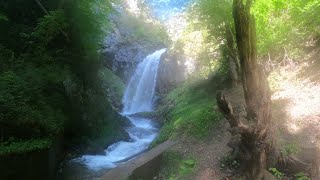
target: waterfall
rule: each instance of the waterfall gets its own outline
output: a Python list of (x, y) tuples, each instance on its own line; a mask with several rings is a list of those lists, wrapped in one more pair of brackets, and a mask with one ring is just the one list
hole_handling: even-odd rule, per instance
[(147, 149), (150, 144), (157, 135), (158, 129), (154, 127), (154, 123), (150, 119), (129, 117), (129, 115), (139, 112), (153, 111), (153, 104), (159, 63), (161, 55), (167, 50), (165, 49), (161, 49), (148, 56), (139, 64), (126, 89), (123, 100), (124, 106), (123, 114), (126, 115), (133, 125), (133, 126), (126, 130), (132, 140), (129, 142), (121, 141), (111, 145), (105, 151), (107, 155), (85, 155), (80, 158), (75, 159), (74, 162), (78, 162), (85, 165), (89, 169), (95, 171), (112, 168), (119, 164), (118, 162), (129, 159), (142, 152)]
[(166, 49), (159, 50), (148, 56), (139, 64), (126, 89), (125, 94), (123, 100), (124, 107), (123, 114), (131, 114), (139, 112), (148, 112), (153, 110), (153, 103), (155, 91), (156, 82), (157, 78), (158, 67), (160, 60), (161, 55), (167, 50)]

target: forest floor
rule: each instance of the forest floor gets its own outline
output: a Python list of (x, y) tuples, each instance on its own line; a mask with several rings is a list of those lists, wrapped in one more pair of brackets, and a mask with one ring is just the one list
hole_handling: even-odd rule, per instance
[[(169, 151), (176, 152), (182, 154), (184, 158), (192, 157), (196, 161), (196, 165), (192, 172), (188, 176), (184, 176), (183, 179), (196, 180), (229, 180), (236, 173), (235, 169), (228, 164), (233, 162), (227, 162), (230, 155), (231, 150), (227, 145), (230, 140), (231, 136), (228, 130), (230, 127), (226, 119), (222, 119), (212, 130), (206, 139), (200, 140), (188, 137), (179, 137), (179, 143), (172, 149)], [(244, 107), (243, 109), (244, 101), (242, 86), (237, 87), (232, 89), (227, 89), (225, 90), (227, 98), (231, 101), (237, 112), (240, 113), (244, 112)], [(215, 111), (218, 110), (215, 106)]]
[(310, 168), (312, 162), (313, 165), (319, 166), (320, 148), (320, 58), (320, 48), (309, 53), (301, 64), (297, 65), (284, 67), (278, 70), (278, 74), (281, 78), (272, 94), (273, 110), (272, 108), (273, 121), (277, 128), (277, 132), (276, 137), (278, 141), (277, 143), (284, 161), (291, 159), (298, 159), (302, 163), (299, 165), (294, 165), (283, 173), (299, 173), (291, 171), (299, 171), (309, 175)]
[[(306, 62), (299, 66), (295, 66), (290, 69), (282, 68), (279, 72), (280, 76), (284, 78), (279, 82), (277, 90), (272, 94), (273, 108), (273, 118), (279, 129), (279, 134), (282, 139), (290, 142), (302, 147), (313, 147), (315, 146), (320, 147), (320, 78), (320, 64), (319, 59), (310, 60), (312, 61)], [(319, 53), (314, 53), (318, 55), (319, 57)]]
[(212, 132), (210, 136), (211, 138), (204, 140), (199, 141), (199, 140), (193, 138), (189, 138), (185, 137), (180, 139), (178, 144), (170, 151), (177, 152), (181, 154), (185, 157), (191, 157), (195, 160), (196, 164), (195, 169), (187, 176), (182, 179), (199, 180), (223, 179), (228, 176), (228, 171), (222, 171), (221, 166), (220, 159), (228, 154), (230, 149), (227, 145), (230, 138), (230, 134), (227, 130), (229, 126), (225, 120), (219, 124)]
[[(277, 141), (277, 148), (280, 154), (288, 156), (293, 156), (297, 157), (303, 162), (310, 162), (316, 156), (312, 152), (305, 149), (320, 149), (320, 65), (319, 58), (320, 51), (318, 50), (310, 53), (304, 62), (297, 65), (283, 67), (274, 71), (277, 75), (276, 79), (273, 83), (272, 94), (272, 112), (275, 131), (275, 138)], [(196, 161), (196, 166), (192, 173), (186, 179), (194, 180), (229, 179), (234, 172), (227, 167), (222, 169), (221, 166), (221, 159), (229, 154), (230, 149), (227, 145), (230, 139), (230, 134), (228, 131), (229, 126), (226, 120), (223, 120), (212, 132), (207, 140), (200, 141), (189, 137), (183, 137), (179, 138), (179, 144), (175, 146), (172, 150), (180, 153), (187, 157), (193, 157)], [(235, 110), (241, 113), (244, 109), (245, 104), (243, 95), (242, 86), (225, 90), (227, 98), (230, 100)], [(294, 173), (298, 173), (296, 168)]]

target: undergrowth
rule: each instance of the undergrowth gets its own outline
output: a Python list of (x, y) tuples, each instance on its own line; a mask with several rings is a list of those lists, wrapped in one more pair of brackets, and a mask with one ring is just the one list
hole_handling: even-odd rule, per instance
[(229, 154), (225, 156), (223, 156), (220, 160), (220, 167), (221, 169), (228, 168), (235, 169), (239, 168), (240, 164), (237, 160), (230, 155)]
[(16, 154), (25, 153), (29, 152), (38, 151), (49, 148), (51, 146), (52, 142), (50, 139), (46, 138), (39, 139), (21, 140), (16, 140), (12, 138), (7, 141), (0, 144), (0, 156), (11, 154)]
[(269, 168), (270, 173), (278, 179), (280, 179), (280, 180), (284, 178), (284, 173), (280, 172), (278, 169), (274, 168)]
[(107, 68), (100, 69), (99, 74), (99, 75), (102, 80), (103, 84), (103, 86), (107, 92), (110, 98), (109, 100), (114, 104), (121, 104), (123, 95), (124, 95), (125, 85), (121, 79), (113, 73), (112, 72), (111, 70)]
[(163, 161), (164, 165), (163, 165), (161, 170), (160, 171), (159, 176), (166, 179), (171, 180), (186, 179), (187, 176), (191, 173), (192, 173), (196, 165), (196, 163), (194, 159), (190, 157), (186, 158), (185, 158), (180, 154), (176, 152), (166, 152), (163, 156)]
[(164, 124), (154, 144), (160, 143), (168, 139), (178, 137), (176, 136), (186, 135), (201, 139), (206, 137), (210, 131), (215, 125), (222, 117), (219, 112), (214, 111), (214, 107), (216, 103), (215, 98), (215, 91), (209, 91), (208, 84), (191, 84), (185, 83), (185, 84), (177, 88), (168, 94), (165, 100), (164, 106), (160, 107), (158, 111), (161, 115), (164, 120)]

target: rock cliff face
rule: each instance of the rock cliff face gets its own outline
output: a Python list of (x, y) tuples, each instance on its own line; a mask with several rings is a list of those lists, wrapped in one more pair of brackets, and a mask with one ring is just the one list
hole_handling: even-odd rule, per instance
[(161, 59), (158, 72), (158, 77), (156, 89), (159, 94), (165, 94), (167, 93), (181, 83), (185, 81), (187, 76), (185, 63), (185, 59), (184, 55), (175, 52), (171, 52), (169, 51), (162, 56)]
[[(104, 42), (103, 53), (104, 62), (105, 66), (112, 70), (112, 72), (122, 79), (125, 84), (128, 83), (138, 64), (148, 55), (159, 49), (165, 48), (165, 44), (154, 38), (146, 36), (141, 36), (141, 32), (139, 29), (142, 24), (133, 24), (137, 21), (136, 19), (132, 21), (133, 16), (123, 8), (118, 8), (116, 12), (110, 15), (111, 28), (111, 32)], [(158, 76), (156, 89), (158, 94), (163, 94), (167, 93), (180, 83), (186, 80), (186, 76), (185, 58), (183, 54), (168, 50), (161, 58), (158, 72)], [(152, 28), (150, 29), (146, 28), (142, 33), (148, 34), (152, 31), (158, 30)]]
[(136, 26), (128, 26), (128, 23), (133, 23), (130, 20), (130, 15), (121, 8), (118, 12), (114, 13), (109, 17), (111, 22), (111, 26), (112, 30), (108, 37), (105, 40), (103, 51), (105, 65), (110, 69), (125, 82), (129, 80), (138, 63), (144, 59), (147, 55), (152, 53), (157, 50), (165, 47), (163, 43), (153, 41), (152, 39), (142, 38), (136, 35), (137, 31)]

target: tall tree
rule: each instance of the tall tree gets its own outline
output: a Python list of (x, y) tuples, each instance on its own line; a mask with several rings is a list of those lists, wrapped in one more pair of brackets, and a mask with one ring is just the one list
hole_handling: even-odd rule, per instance
[(255, 22), (254, 18), (250, 13), (250, 8), (253, 0), (234, 0), (233, 5), (233, 15), (235, 24), (236, 38), (240, 61), (241, 69), (241, 76), (244, 93), (246, 104), (246, 109), (247, 115), (245, 120), (239, 118), (233, 113), (233, 109), (230, 103), (226, 98), (223, 92), (217, 94), (217, 98), (218, 104), (220, 108), (224, 113), (232, 129), (232, 135), (241, 135), (241, 138), (238, 149), (238, 157), (244, 165), (246, 172), (246, 178), (249, 179), (259, 180), (264, 178), (267, 164), (267, 153), (270, 145), (269, 140), (271, 120), (271, 101), (269, 88), (267, 80), (262, 70), (260, 70), (257, 60), (256, 33), (255, 28)]

